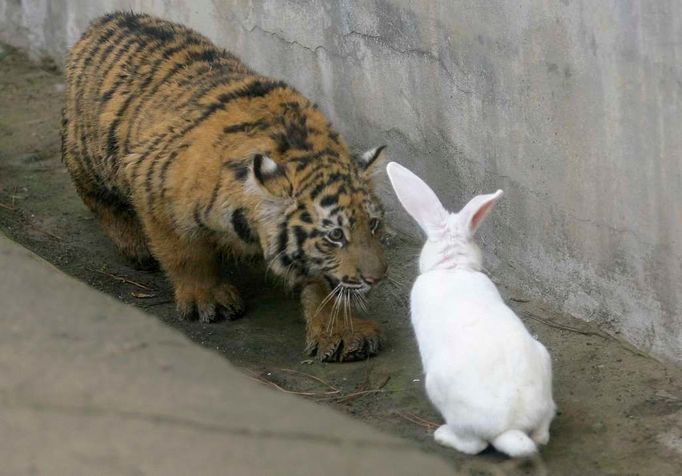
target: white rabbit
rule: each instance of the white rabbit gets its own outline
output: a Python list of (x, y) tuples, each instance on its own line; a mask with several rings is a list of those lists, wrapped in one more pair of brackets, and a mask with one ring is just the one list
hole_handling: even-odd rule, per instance
[(537, 451), (537, 445), (549, 442), (549, 427), (556, 409), (552, 396), (552, 373), (550, 356), (545, 347), (531, 336), (522, 322), (504, 302), (494, 284), (482, 271), (480, 251), (472, 239), (475, 232), (502, 193), (502, 189), (492, 194), (475, 196), (459, 213), (449, 213), (426, 183), (403, 166), (393, 162), (387, 165), (387, 174), (402, 205), (426, 233), (427, 239), (419, 259), (419, 275), (411, 291), (411, 319), (418, 343), (425, 375), (426, 393), (447, 422), (436, 430), (434, 437), (437, 442), (468, 454), (480, 453), (490, 443), (499, 451), (513, 457), (528, 457)]

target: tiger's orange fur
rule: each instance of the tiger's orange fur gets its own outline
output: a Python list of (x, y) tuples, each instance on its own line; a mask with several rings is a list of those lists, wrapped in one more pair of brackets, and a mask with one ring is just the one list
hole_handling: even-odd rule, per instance
[(96, 19), (70, 52), (66, 65), (67, 83), (62, 135), (63, 158), (80, 196), (124, 255), (142, 266), (158, 261), (174, 285), (176, 303), (181, 317), (197, 316), (203, 321), (238, 317), (245, 307), (235, 287), (221, 278), (219, 255), (225, 252), (241, 255), (263, 255), (271, 270), (299, 288), (307, 327), (307, 350), (324, 360), (355, 360), (377, 353), (381, 342), (378, 325), (343, 312), (343, 304), (362, 295), (381, 279), (387, 269), (380, 241), (382, 210), (369, 184), (368, 171), (383, 147), (355, 157), (316, 106), (285, 83), (257, 75), (232, 55), (186, 27), (146, 15), (115, 13)]

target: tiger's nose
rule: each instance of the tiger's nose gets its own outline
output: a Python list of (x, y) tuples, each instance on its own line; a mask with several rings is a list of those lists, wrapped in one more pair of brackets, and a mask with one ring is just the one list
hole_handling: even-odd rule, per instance
[(362, 280), (368, 284), (373, 286), (379, 282), (383, 278), (386, 273), (387, 269), (387, 265), (384, 264), (377, 274), (371, 273), (373, 274), (362, 274)]

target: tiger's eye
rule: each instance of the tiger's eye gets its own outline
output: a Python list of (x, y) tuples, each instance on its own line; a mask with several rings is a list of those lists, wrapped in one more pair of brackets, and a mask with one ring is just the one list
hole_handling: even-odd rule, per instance
[(333, 241), (338, 242), (342, 242), (344, 239), (344, 235), (343, 231), (339, 228), (335, 228), (328, 233), (328, 237)]

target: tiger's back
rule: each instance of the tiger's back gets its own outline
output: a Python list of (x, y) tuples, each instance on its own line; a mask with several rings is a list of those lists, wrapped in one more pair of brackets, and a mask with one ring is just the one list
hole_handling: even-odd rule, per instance
[(64, 124), (64, 145), (68, 165), (84, 183), (123, 192), (128, 188), (123, 176), (118, 174), (122, 157), (131, 153), (150, 154), (160, 145), (172, 148), (182, 129), (196, 122), (207, 109), (201, 101), (215, 89), (226, 84), (243, 82), (244, 78), (254, 75), (236, 57), (214, 46), (208, 39), (188, 28), (150, 16), (125, 12), (108, 15), (93, 23), (69, 53), (66, 66), (67, 85)]

